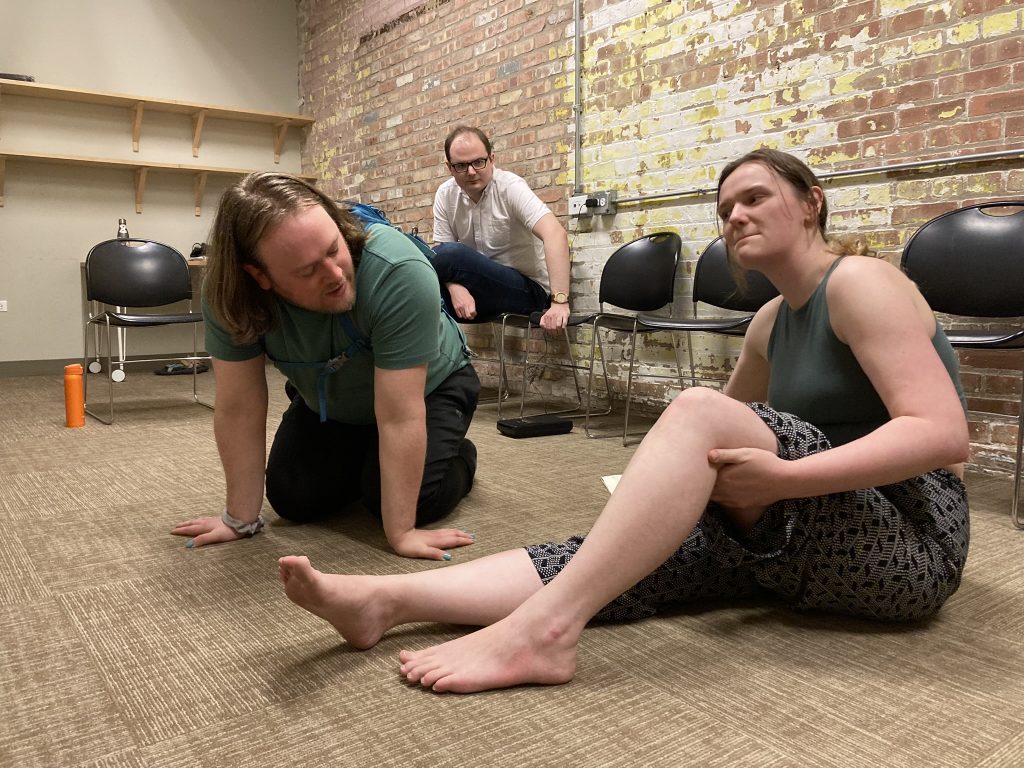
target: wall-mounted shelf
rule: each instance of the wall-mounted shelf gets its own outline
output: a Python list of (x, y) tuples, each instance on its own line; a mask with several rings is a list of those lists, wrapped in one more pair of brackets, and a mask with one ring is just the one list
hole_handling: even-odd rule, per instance
[[(200, 216), (203, 195), (208, 175), (225, 176), (244, 176), (252, 172), (250, 169), (242, 169), (122, 160), (42, 153), (0, 150), (0, 208), (4, 203), (4, 187), (6, 160), (23, 161), (117, 169), (132, 170), (135, 175), (135, 203), (136, 213), (141, 213), (143, 208), (143, 196), (149, 171), (194, 174), (195, 215)], [(299, 176), (311, 183), (317, 181), (315, 176)]]
[(140, 150), (142, 118), (146, 110), (190, 115), (192, 119), (192, 157), (198, 157), (203, 128), (206, 120), (210, 118), (249, 122), (266, 123), (271, 127), (274, 162), (279, 163), (283, 146), (289, 127), (305, 128), (313, 124), (313, 118), (296, 114), (244, 110), (203, 104), (110, 93), (19, 81), (0, 78), (0, 97), (4, 94), (127, 108), (129, 112), (133, 152)]

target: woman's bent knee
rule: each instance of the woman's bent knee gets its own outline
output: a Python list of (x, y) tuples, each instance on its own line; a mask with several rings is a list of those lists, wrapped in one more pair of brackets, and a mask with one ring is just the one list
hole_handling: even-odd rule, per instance
[(714, 408), (729, 403), (737, 403), (720, 391), (707, 387), (690, 387), (683, 390), (671, 401), (669, 408), (677, 411), (681, 409), (696, 409), (699, 413), (708, 408)]

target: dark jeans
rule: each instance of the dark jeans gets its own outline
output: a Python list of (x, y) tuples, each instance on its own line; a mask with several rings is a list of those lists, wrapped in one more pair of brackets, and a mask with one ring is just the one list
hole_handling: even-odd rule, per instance
[[(475, 323), (490, 322), (507, 312), (526, 314), (547, 309), (550, 297), (541, 285), (512, 268), (500, 264), (461, 243), (441, 243), (433, 248), (435, 255), (432, 262), (439, 279), (446, 310), (459, 322)], [(457, 283), (465, 287), (475, 299), (477, 315), (473, 320), (464, 320), (455, 316), (447, 284)]]
[[(373, 425), (351, 425), (329, 420), (321, 424), (318, 414), (297, 395), (285, 413), (274, 439), (266, 469), (266, 496), (276, 513), (282, 517), (297, 522), (306, 522), (338, 513), (354, 501), (361, 499), (368, 510), (380, 517), (381, 489), (377, 426)], [(426, 398), (427, 451), (417, 510), (416, 526), (426, 525), (447, 515), (471, 489), (476, 467), (476, 448), (465, 436), (477, 404), (480, 386), (475, 370), (468, 365), (452, 374)]]

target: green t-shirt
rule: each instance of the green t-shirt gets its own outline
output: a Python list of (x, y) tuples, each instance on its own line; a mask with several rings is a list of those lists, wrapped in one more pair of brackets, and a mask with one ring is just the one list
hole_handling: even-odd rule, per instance
[[(324, 377), (328, 418), (342, 423), (369, 424), (374, 423), (373, 392), (374, 368), (397, 370), (428, 364), (425, 394), (429, 394), (452, 373), (469, 363), (464, 338), (455, 321), (443, 312), (438, 277), (424, 255), (401, 232), (379, 223), (368, 228), (369, 236), (356, 272), (356, 303), (349, 315), (371, 346), (361, 350), (334, 373)], [(318, 365), (343, 353), (352, 342), (338, 316), (302, 309), (277, 297), (277, 320), (273, 328), (254, 345), (237, 344), (204, 304), (206, 348), (212, 357), (227, 361), (244, 361), (265, 353), (291, 382), (311, 409), (318, 412), (318, 381), (324, 368)]]

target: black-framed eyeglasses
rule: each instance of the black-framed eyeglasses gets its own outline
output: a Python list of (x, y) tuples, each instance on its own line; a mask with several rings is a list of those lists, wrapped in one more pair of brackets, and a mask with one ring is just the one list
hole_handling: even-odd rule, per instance
[(489, 157), (481, 157), (468, 162), (464, 162), (450, 163), (449, 165), (453, 172), (460, 174), (466, 173), (471, 166), (474, 170), (481, 170), (485, 168), (489, 160)]

